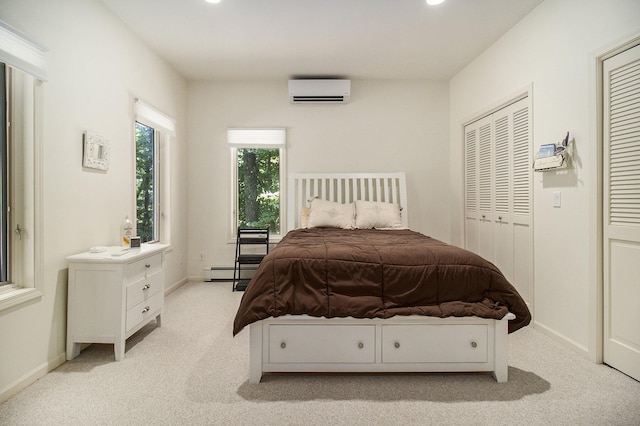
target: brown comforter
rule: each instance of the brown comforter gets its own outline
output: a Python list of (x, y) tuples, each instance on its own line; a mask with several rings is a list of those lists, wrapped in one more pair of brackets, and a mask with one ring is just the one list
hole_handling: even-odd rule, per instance
[(328, 228), (291, 230), (263, 260), (244, 294), (234, 322), (233, 335), (239, 333), (245, 326), (262, 319), (290, 314), (304, 314), (320, 317), (389, 318), (396, 315), (455, 316), (475, 316), (500, 319), (510, 311), (517, 317), (509, 323), (509, 333), (530, 324), (531, 316), (526, 304), (514, 288), (493, 264), (466, 250), (452, 246), (410, 230), (348, 230)]

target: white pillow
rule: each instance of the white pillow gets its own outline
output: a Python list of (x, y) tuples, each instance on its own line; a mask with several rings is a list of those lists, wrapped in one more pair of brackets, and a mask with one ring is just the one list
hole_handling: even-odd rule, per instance
[(391, 228), (395, 229), (403, 227), (401, 216), (401, 209), (397, 204), (381, 202), (377, 202), (357, 200), (355, 203), (356, 211), (356, 216), (355, 227), (359, 229), (382, 228)]
[(301, 210), (301, 218), (300, 227), (303, 228), (308, 228), (310, 209), (307, 207), (303, 207)]
[(308, 228), (319, 227), (330, 227), (348, 229), (353, 229), (355, 222), (355, 207), (353, 203), (347, 204), (343, 204), (320, 199), (321, 198), (315, 198), (310, 201), (310, 207)]

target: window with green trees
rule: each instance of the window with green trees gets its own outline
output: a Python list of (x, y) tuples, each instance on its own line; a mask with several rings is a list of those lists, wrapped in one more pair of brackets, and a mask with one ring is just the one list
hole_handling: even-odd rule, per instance
[(273, 235), (280, 235), (280, 149), (237, 148), (236, 157), (238, 183), (237, 192), (237, 222), (239, 227), (262, 228), (268, 228)]
[(141, 242), (157, 241), (159, 239), (157, 234), (158, 216), (158, 192), (156, 163), (156, 159), (158, 152), (155, 134), (155, 130), (151, 127), (137, 122), (135, 127), (136, 133), (135, 137), (136, 143), (136, 222), (137, 236), (141, 237)]

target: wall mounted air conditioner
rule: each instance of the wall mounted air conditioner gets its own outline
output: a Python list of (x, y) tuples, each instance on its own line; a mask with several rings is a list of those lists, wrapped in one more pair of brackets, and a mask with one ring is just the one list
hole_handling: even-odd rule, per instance
[(350, 80), (346, 79), (296, 79), (288, 81), (289, 98), (291, 103), (347, 103), (350, 98)]

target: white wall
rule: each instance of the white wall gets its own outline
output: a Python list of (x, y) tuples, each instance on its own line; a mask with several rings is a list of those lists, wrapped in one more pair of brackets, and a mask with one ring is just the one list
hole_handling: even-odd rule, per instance
[[(287, 131), (287, 172), (345, 172), (406, 171), (408, 176), (409, 219), (411, 228), (448, 242), (450, 226), (448, 172), (449, 145), (448, 122), (448, 86), (446, 82), (369, 80), (354, 80), (352, 84), (351, 102), (343, 105), (291, 105), (287, 96), (287, 81), (234, 81), (189, 83), (189, 178), (189, 277), (202, 277), (202, 268), (212, 266), (232, 266), (235, 246), (229, 243), (230, 215), (230, 154), (226, 144), (226, 128), (231, 127), (285, 127)], [(199, 261), (199, 252), (205, 253), (205, 261)]]
[[(534, 173), (534, 196), (535, 322), (537, 326), (563, 339), (592, 359), (596, 359), (597, 345), (595, 334), (596, 311), (593, 305), (596, 279), (592, 262), (596, 248), (590, 238), (595, 233), (593, 215), (597, 207), (591, 197), (597, 181), (595, 151), (596, 137), (593, 124), (595, 117), (593, 72), (595, 68), (595, 52), (640, 30), (640, 2), (633, 0), (586, 1), (582, 0), (546, 0), (489, 49), (450, 81), (451, 100), (452, 172), (453, 192), (458, 195), (452, 209), (452, 239), (455, 244), (463, 241), (462, 216), (463, 172), (462, 123), (528, 85), (533, 86), (533, 145), (535, 152), (541, 144), (559, 142), (568, 130), (576, 140), (576, 168), (563, 172)], [(552, 194), (561, 191), (562, 208), (552, 208)]]
[[(119, 226), (126, 214), (133, 215), (133, 97), (137, 96), (177, 119), (178, 137), (172, 149), (173, 238), (171, 251), (167, 255), (167, 288), (186, 278), (186, 265), (180, 262), (186, 252), (186, 193), (186, 142), (186, 81), (142, 43), (97, 0), (2, 0), (0, 19), (22, 31), (49, 48), (46, 58), (49, 79), (44, 88), (44, 248), (44, 296), (37, 301), (0, 313), (0, 397), (64, 360), (66, 332), (66, 302), (67, 268), (65, 256), (86, 250), (92, 245), (118, 245)], [(82, 166), (82, 133), (91, 130), (111, 140), (111, 169), (106, 173), (83, 171)]]

